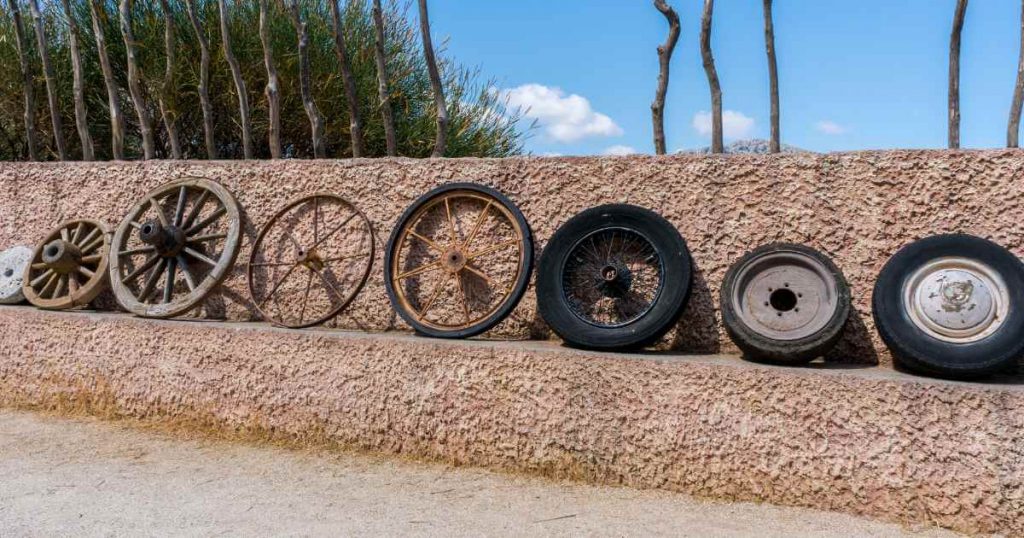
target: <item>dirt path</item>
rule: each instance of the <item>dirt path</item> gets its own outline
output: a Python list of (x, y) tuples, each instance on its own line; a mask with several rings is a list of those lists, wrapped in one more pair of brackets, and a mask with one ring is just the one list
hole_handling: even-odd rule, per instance
[(809, 510), (740, 503), (708, 503), (682, 495), (560, 483), (436, 465), (425, 465), (350, 454), (309, 453), (215, 441), (183, 441), (106, 422), (58, 419), (22, 412), (0, 411), (0, 536), (186, 535), (457, 536), (636, 536), (954, 536), (935, 529), (911, 530), (850, 516)]

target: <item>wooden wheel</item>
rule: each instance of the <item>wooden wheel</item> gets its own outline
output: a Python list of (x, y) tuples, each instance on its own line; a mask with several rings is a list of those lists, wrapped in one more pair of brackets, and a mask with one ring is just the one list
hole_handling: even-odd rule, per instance
[(533, 248), (531, 232), (523, 216), (516, 206), (499, 192), (484, 186), (467, 183), (456, 183), (442, 186), (424, 195), (408, 208), (399, 221), (389, 241), (385, 259), (386, 287), (395, 310), (418, 332), (436, 337), (463, 338), (482, 333), (503, 320), (517, 304), (527, 286), (532, 265)]
[(48, 309), (68, 309), (88, 304), (108, 286), (108, 257), (110, 236), (107, 228), (103, 223), (88, 219), (67, 221), (51, 231), (34, 250), (30, 264), (26, 267), (22, 290), (26, 299), (35, 306)]
[(111, 250), (113, 261), (110, 265), (110, 281), (117, 300), (128, 311), (143, 317), (165, 318), (183, 314), (196, 306), (226, 277), (236, 258), (240, 243), (241, 223), (239, 206), (230, 192), (218, 183), (200, 178), (185, 178), (164, 185), (147, 194), (129, 213), (114, 233)]
[(252, 248), (247, 272), (250, 296), (263, 318), (275, 325), (293, 328), (301, 328), (320, 324), (334, 317), (348, 306), (365, 284), (370, 272), (374, 255), (374, 236), (371, 223), (362, 212), (341, 197), (327, 193), (316, 193), (293, 200), (284, 206), (261, 230)]

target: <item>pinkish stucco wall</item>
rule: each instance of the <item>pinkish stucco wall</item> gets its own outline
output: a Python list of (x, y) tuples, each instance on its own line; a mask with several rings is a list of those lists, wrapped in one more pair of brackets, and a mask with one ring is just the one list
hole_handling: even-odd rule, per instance
[[(874, 332), (869, 306), (874, 277), (891, 254), (908, 241), (935, 233), (957, 231), (985, 236), (1024, 256), (1024, 152), (1017, 150), (988, 151), (898, 151), (760, 156), (701, 156), (416, 160), (151, 162), (39, 164), (0, 163), (0, 247), (36, 243), (46, 231), (67, 218), (93, 217), (115, 226), (143, 193), (166, 181), (186, 175), (198, 175), (219, 181), (235, 193), (248, 218), (240, 260), (226, 286), (207, 303), (206, 316), (241, 320), (252, 318), (243, 269), (255, 231), (288, 199), (318, 190), (332, 191), (356, 203), (376, 225), (378, 246), (382, 247), (399, 214), (414, 198), (439, 184), (458, 180), (479, 181), (504, 191), (520, 206), (536, 234), (538, 251), (554, 230), (576, 212), (602, 203), (627, 202), (657, 210), (677, 226), (690, 245), (697, 268), (693, 299), (677, 329), (662, 344), (678, 350), (700, 352), (736, 351), (721, 327), (717, 306), (719, 283), (729, 264), (751, 248), (771, 241), (803, 242), (831, 254), (849, 279), (856, 308), (843, 341), (829, 360), (866, 363), (889, 362), (888, 354)], [(357, 301), (331, 326), (375, 330), (401, 328), (384, 292), (380, 255), (370, 280)], [(511, 318), (490, 335), (511, 338), (544, 338), (548, 333), (535, 313), (535, 299), (531, 289)], [(107, 296), (97, 306), (110, 309), (114, 302)]]
[(334, 442), (377, 451), (646, 488), (658, 488), (729, 500), (752, 500), (849, 512), (908, 523), (940, 525), (964, 531), (1024, 534), (1024, 385), (958, 383), (914, 377), (887, 369), (841, 365), (800, 368), (766, 367), (728, 356), (689, 356), (672, 353), (628, 355), (574, 351), (548, 342), (442, 341), (394, 333), (376, 334), (318, 329), (289, 331), (259, 324), (144, 320), (121, 314), (53, 313), (22, 306), (0, 309), (0, 405), (53, 406), (92, 399), (105, 403), (101, 412), (171, 422), (193, 419), (230, 432), (254, 427), (303, 442)]

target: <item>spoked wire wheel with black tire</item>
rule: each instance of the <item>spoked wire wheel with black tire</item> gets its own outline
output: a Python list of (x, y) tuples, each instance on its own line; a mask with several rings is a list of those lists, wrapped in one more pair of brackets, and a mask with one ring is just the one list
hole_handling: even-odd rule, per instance
[(679, 318), (689, 298), (692, 276), (692, 265), (688, 248), (677, 230), (664, 217), (644, 208), (622, 204), (614, 204), (588, 209), (574, 216), (555, 232), (542, 253), (538, 266), (537, 287), (538, 311), (553, 331), (571, 346), (594, 349), (634, 349), (653, 344), (667, 333)]
[(528, 284), (533, 262), (533, 240), (528, 224), (519, 209), (504, 195), (489, 187), (470, 183), (453, 183), (436, 188), (417, 199), (400, 217), (388, 241), (385, 258), (386, 289), (393, 306), (400, 316), (420, 334), (443, 338), (465, 338), (483, 333), (496, 325), (508, 316), (519, 302)]
[(827, 256), (805, 245), (779, 243), (762, 246), (748, 253), (730, 267), (723, 281), (720, 297), (723, 321), (729, 335), (748, 359), (785, 364), (798, 364), (808, 362), (827, 353), (840, 339), (850, 311), (850, 291), (842, 273)]
[(918, 373), (942, 377), (970, 379), (999, 372), (1012, 367), (1024, 353), (1024, 264), (1007, 249), (982, 238), (960, 234), (948, 234), (929, 237), (904, 246), (884, 266), (876, 282), (873, 298), (873, 314), (877, 330), (899, 364)]
[(45, 309), (64, 310), (87, 305), (108, 287), (107, 267), (109, 262), (110, 236), (106, 225), (90, 218), (66, 221), (53, 230), (35, 247), (29, 264), (25, 267), (22, 282), (22, 294), (33, 305)]
[(253, 244), (247, 271), (249, 292), (254, 304), (264, 319), (277, 326), (299, 328), (319, 325), (335, 317), (353, 301), (368, 279), (373, 261), (375, 249), (373, 226), (364, 213), (342, 197), (328, 193), (317, 193), (292, 200), (276, 213), (261, 230)]
[(128, 311), (142, 317), (165, 318), (183, 314), (196, 307), (225, 279), (234, 263), (240, 245), (241, 227), (240, 209), (232, 194), (220, 184), (203, 178), (185, 178), (162, 185), (146, 195), (132, 208), (114, 233), (111, 249), (110, 277), (112, 289), (119, 303)]

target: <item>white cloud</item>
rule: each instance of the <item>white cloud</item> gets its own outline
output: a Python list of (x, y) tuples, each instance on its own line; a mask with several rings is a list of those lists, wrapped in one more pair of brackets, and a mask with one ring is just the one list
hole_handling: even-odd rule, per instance
[(815, 125), (815, 129), (823, 134), (836, 135), (844, 134), (847, 130), (845, 127), (829, 120), (824, 120), (816, 123)]
[[(747, 116), (740, 112), (729, 110), (724, 110), (722, 114), (723, 132), (724, 138), (733, 139), (749, 138), (753, 133), (755, 122), (753, 118)], [(703, 136), (710, 136), (712, 131), (712, 122), (711, 113), (706, 111), (702, 111), (693, 116), (692, 125), (699, 134)]]
[(638, 154), (639, 153), (634, 147), (625, 145), (614, 145), (605, 149), (602, 153), (603, 155), (612, 156), (622, 156)]
[(558, 142), (567, 143), (594, 136), (619, 136), (623, 134), (622, 129), (607, 115), (594, 111), (588, 99), (576, 94), (567, 95), (561, 89), (537, 84), (527, 84), (515, 88), (503, 90), (502, 95), (507, 101), (509, 107), (521, 109), (525, 117), (535, 119), (549, 137)]

